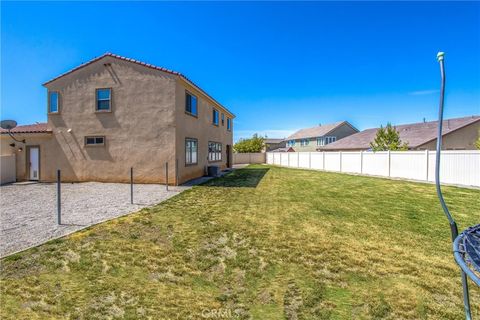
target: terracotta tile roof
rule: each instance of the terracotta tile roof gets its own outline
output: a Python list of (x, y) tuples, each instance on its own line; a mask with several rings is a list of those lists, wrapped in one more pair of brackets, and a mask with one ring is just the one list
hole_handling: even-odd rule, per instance
[[(50, 128), (49, 130), (46, 123), (37, 123), (35, 124), (25, 125), (21, 125), (16, 127), (11, 130), (12, 133), (48, 133), (52, 132)], [(8, 134), (8, 130), (0, 128), (0, 134)]]
[(287, 140), (301, 139), (319, 137), (327, 135), (330, 132), (335, 129), (344, 124), (348, 124), (349, 125), (353, 128), (347, 121), (339, 121), (341, 122), (331, 123), (333, 124), (320, 125), (315, 127), (302, 129), (296, 132), (288, 137)]
[(44, 86), (56, 80), (72, 73), (87, 66), (100, 60), (106, 57), (112, 57), (117, 59), (134, 63), (140, 65), (144, 66), (144, 67), (161, 71), (174, 75), (178, 76), (193, 86), (223, 108), (234, 117), (236, 116), (225, 107), (197, 85), (192, 81), (184, 75), (179, 72), (168, 69), (143, 62), (108, 52), (104, 54), (80, 65), (42, 84)]
[[(409, 148), (416, 148), (424, 144), (436, 139), (438, 121), (432, 121), (430, 122), (425, 122), (401, 125), (394, 126), (400, 135), (400, 139), (404, 142), (408, 142)], [(352, 135), (348, 136), (321, 148), (321, 150), (366, 150), (370, 149), (370, 143), (374, 140), (378, 128), (371, 128)], [(449, 119), (443, 121), (443, 129), (442, 136), (478, 121), (480, 121), (480, 116), (473, 115), (468, 117)]]

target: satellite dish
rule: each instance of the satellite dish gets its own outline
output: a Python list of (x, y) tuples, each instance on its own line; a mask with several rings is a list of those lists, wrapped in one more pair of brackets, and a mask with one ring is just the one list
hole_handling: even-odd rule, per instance
[(14, 141), (24, 143), (24, 144), (26, 143), (25, 139), (21, 140), (16, 139), (12, 134), (11, 131), (11, 129), (15, 128), (17, 126), (17, 122), (13, 120), (3, 120), (1, 121), (0, 122), (0, 127), (3, 129), (8, 130), (8, 133), (9, 135)]
[(4, 120), (0, 121), (0, 126), (1, 128), (6, 130), (10, 130), (16, 127), (17, 126), (17, 122), (13, 120)]

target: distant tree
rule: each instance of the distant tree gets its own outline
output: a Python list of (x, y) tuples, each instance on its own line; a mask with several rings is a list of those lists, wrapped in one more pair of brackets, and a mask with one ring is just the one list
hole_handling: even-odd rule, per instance
[(373, 151), (399, 151), (408, 150), (408, 143), (403, 143), (400, 139), (399, 132), (389, 123), (387, 123), (386, 127), (381, 126), (378, 130), (375, 137), (374, 141), (370, 143), (370, 145)]
[(254, 153), (261, 152), (264, 147), (264, 138), (259, 136), (255, 133), (252, 138), (246, 139), (241, 139), (235, 144), (233, 148), (235, 152), (240, 153)]

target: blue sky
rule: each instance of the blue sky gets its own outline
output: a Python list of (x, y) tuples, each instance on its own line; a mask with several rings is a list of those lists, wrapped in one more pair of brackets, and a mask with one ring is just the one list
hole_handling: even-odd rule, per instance
[(41, 83), (107, 51), (182, 72), (198, 84), (237, 115), (234, 125), (236, 139), (258, 132), (272, 137), (283, 137), (300, 128), (347, 120), (361, 130), (389, 122), (395, 124), (434, 120), (437, 116), (439, 69), (435, 57), (439, 50), (446, 51), (447, 89), (445, 115), (450, 118), (480, 113), (480, 3), (416, 2), (306, 2), (300, 3), (278, 2), (247, 3), (224, 2), (199, 3), (123, 2), (49, 3), (1, 2), (1, 119), (12, 118), (23, 124), (46, 120), (46, 92)]

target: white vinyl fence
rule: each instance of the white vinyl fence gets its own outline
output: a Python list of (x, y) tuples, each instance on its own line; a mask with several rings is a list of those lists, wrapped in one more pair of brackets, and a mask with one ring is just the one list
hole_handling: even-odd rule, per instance
[(233, 164), (255, 164), (266, 163), (266, 160), (265, 153), (233, 153)]
[[(289, 167), (312, 169), (369, 175), (434, 182), (435, 176), (435, 151), (387, 151), (385, 152), (268, 152), (265, 163)], [(442, 151), (440, 176), (442, 183), (460, 185), (480, 187), (480, 151), (461, 150), (463, 151)]]

